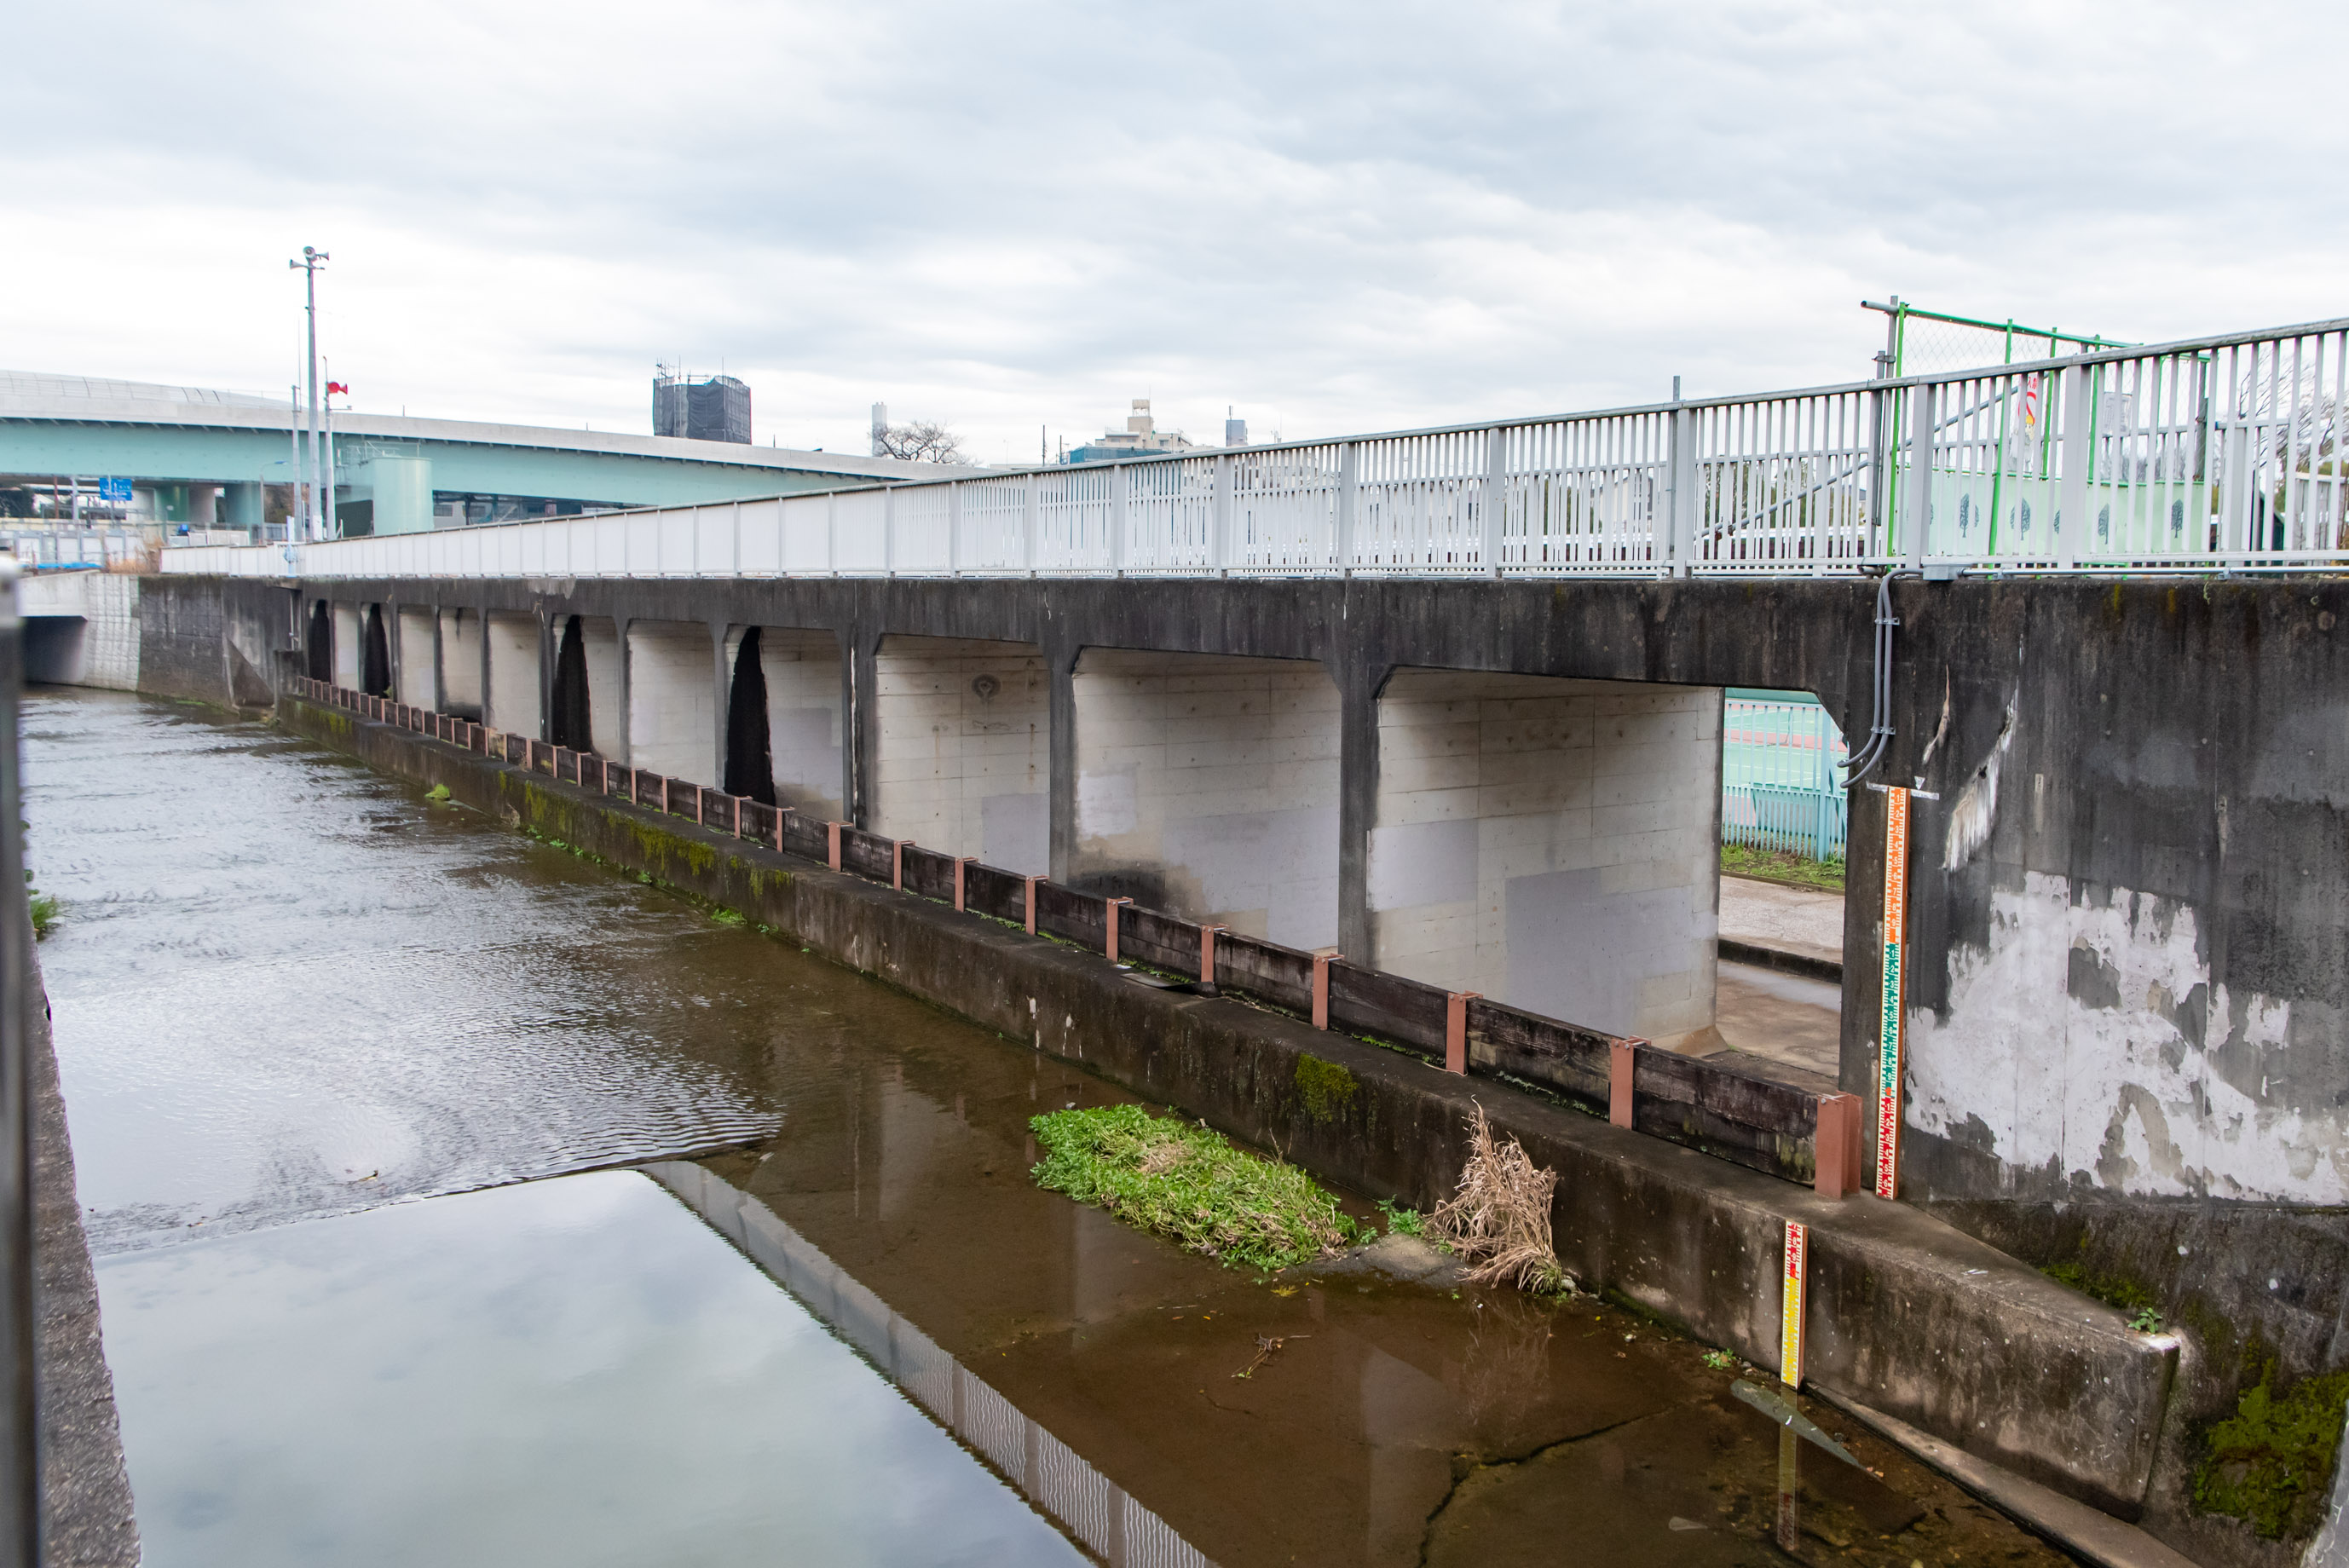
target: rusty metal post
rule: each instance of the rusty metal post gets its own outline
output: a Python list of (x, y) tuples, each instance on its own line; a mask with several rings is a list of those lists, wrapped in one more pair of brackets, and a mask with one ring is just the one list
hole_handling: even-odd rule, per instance
[(966, 912), (966, 879), (967, 868), (976, 862), (976, 857), (957, 857), (954, 862), (953, 906), (957, 913)]
[(1467, 1071), (1467, 1004), (1481, 995), (1474, 992), (1459, 991), (1447, 993), (1445, 1050), (1445, 1071), (1464, 1076)]
[(915, 841), (908, 839), (892, 841), (892, 888), (897, 891), (903, 891), (903, 868), (904, 851), (906, 848), (914, 846)]
[(1032, 935), (1037, 932), (1037, 887), (1049, 879), (1041, 876), (1030, 875), (1024, 878), (1025, 887), (1025, 906), (1024, 927), (1027, 934)]
[(827, 822), (827, 858), (829, 868), (836, 872), (843, 869), (843, 852), (842, 839), (843, 830), (847, 824), (837, 820)]
[(1635, 1056), (1635, 1041), (1619, 1038), (1610, 1042), (1609, 1101), (1609, 1119), (1613, 1125), (1628, 1129), (1633, 1126), (1633, 1095)]
[(1861, 1116), (1863, 1109), (1858, 1096), (1834, 1092), (1818, 1097), (1815, 1134), (1815, 1189), (1819, 1196), (1832, 1200), (1841, 1198), (1859, 1189), (1862, 1183)]
[(1216, 981), (1216, 936), (1229, 928), (1221, 925), (1203, 924), (1200, 928), (1200, 954), (1198, 975), (1198, 989), (1202, 995), (1218, 995)]
[(1330, 966), (1338, 954), (1314, 954), (1311, 986), (1311, 1024), (1314, 1028), (1326, 1030), (1329, 1026), (1330, 995)]
[(1122, 907), (1130, 905), (1133, 901), (1130, 897), (1117, 896), (1105, 899), (1106, 934), (1105, 950), (1107, 958), (1113, 965), (1119, 962), (1120, 937), (1120, 913)]

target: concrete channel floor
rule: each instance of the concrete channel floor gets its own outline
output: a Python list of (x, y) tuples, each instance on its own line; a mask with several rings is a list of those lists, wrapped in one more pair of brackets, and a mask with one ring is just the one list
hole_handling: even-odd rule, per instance
[[(1718, 965), (1715, 1026), (1723, 1047), (1707, 1055), (1755, 1072), (1818, 1091), (1836, 1088), (1839, 1054), (1841, 991), (1834, 983), (1723, 959)], [(1841, 964), (1844, 910), (1843, 896), (1744, 878), (1725, 877), (1721, 882), (1720, 932), (1723, 939), (1808, 959)]]

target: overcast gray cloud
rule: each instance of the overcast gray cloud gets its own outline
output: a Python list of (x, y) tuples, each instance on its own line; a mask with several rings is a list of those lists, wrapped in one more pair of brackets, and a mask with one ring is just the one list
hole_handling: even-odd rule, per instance
[(83, 2), (13, 21), (14, 55), (75, 67), (20, 75), (0, 152), (0, 310), (10, 366), (269, 389), (290, 377), (297, 289), (283, 261), (305, 242), (331, 250), (325, 341), (364, 407), (646, 428), (652, 361), (739, 373), (755, 387), (761, 440), (855, 448), (868, 401), (955, 424), (988, 459), (1032, 454), (1039, 428), (1081, 437), (1148, 393), (1165, 421), (1210, 436), (1231, 403), (1262, 433), (1327, 434), (1660, 397), (1678, 372), (1693, 390), (1727, 391), (1858, 377), (1881, 335), (1862, 293), (2144, 339), (2349, 313), (2338, 177), (2349, 142), (2323, 74), (2349, 40), (2338, 6), (1843, 4), (1196, 5), (725, 4), (129, 5)]

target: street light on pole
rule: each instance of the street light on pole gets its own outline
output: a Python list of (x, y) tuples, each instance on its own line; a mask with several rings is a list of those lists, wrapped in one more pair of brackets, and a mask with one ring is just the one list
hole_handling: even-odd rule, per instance
[(332, 474), (326, 470), (321, 438), (320, 391), (316, 331), (316, 278), (318, 268), (330, 259), (328, 253), (305, 245), (300, 260), (289, 260), (288, 268), (305, 271), (307, 346), (307, 487), (309, 493), (304, 510), (305, 537), (319, 539), (323, 508), (331, 502)]

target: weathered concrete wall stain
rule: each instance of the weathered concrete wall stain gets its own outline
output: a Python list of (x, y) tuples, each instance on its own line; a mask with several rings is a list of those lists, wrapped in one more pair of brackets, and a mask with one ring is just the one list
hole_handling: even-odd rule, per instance
[(2332, 1106), (2296, 1105), (2274, 1092), (2296, 1050), (2292, 1002), (2213, 984), (2195, 910), (2176, 901), (2123, 889), (2075, 900), (2065, 879), (2031, 872), (2019, 889), (1992, 892), (1991, 944), (1953, 949), (1948, 1016), (1914, 1016), (1910, 1125), (2076, 1188), (2147, 1196), (2199, 1196), (2323, 1203), (2349, 1203), (2349, 1119)]

